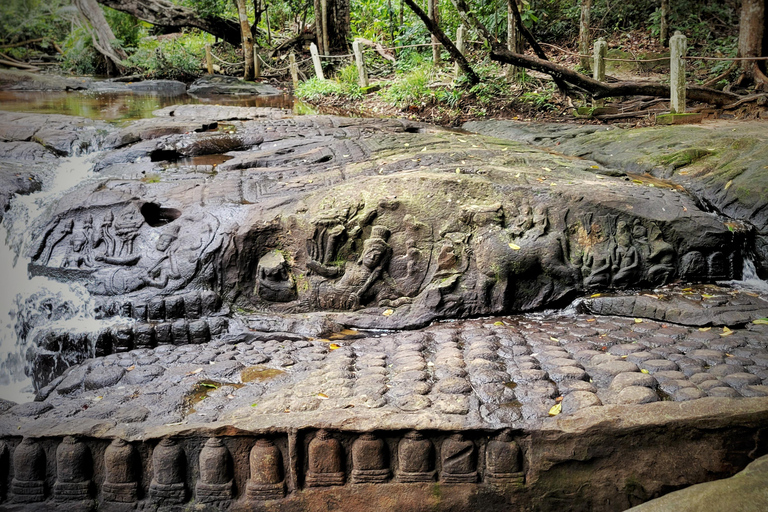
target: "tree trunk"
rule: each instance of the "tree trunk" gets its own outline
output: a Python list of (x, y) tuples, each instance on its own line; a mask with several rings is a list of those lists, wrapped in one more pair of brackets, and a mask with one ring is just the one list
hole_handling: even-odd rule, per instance
[[(513, 8), (511, 4), (514, 2), (517, 4), (518, 0), (507, 0), (507, 24), (508, 28), (507, 37), (507, 49), (515, 53), (522, 53), (523, 49), (522, 40), (522, 36), (517, 28)], [(515, 81), (519, 75), (519, 69), (515, 66), (511, 65), (508, 66), (506, 75), (508, 80)]]
[[(764, 55), (764, 39), (766, 28), (766, 0), (742, 0), (739, 30), (738, 53), (739, 57), (759, 57)], [(768, 85), (768, 79), (761, 69), (758, 61), (746, 60), (741, 63), (742, 74), (736, 83), (753, 83), (761, 85)]]
[[(436, 26), (439, 26), (439, 0), (428, 0), (428, 16)], [(441, 50), (438, 45), (439, 41), (433, 33), (431, 36), (432, 47), (433, 65), (438, 66), (440, 63), (440, 56)]]
[(241, 44), (240, 24), (236, 21), (215, 16), (200, 17), (193, 9), (177, 5), (168, 0), (97, 0), (99, 4), (130, 14), (141, 20), (158, 26), (179, 28), (186, 27), (195, 27), (224, 40), (236, 46)]
[(328, 20), (327, 18), (329, 48), (326, 49), (327, 53), (331, 50), (349, 51), (349, 46), (348, 41), (351, 37), (350, 14), (350, 0), (327, 0)]
[(428, 29), (430, 33), (437, 37), (438, 41), (442, 44), (462, 70), (467, 76), (468, 81), (472, 85), (479, 83), (479, 78), (464, 56), (456, 47), (451, 40), (413, 0), (403, 0), (408, 6), (422, 21)]
[(669, 0), (661, 0), (660, 21), (660, 30), (659, 37), (661, 45), (666, 47), (668, 45), (669, 33), (668, 25), (669, 21)]
[(581, 7), (579, 38), (580, 65), (583, 69), (587, 70), (591, 69), (591, 60), (589, 56), (591, 44), (590, 43), (590, 22), (591, 0), (582, 0)]
[(112, 42), (116, 39), (103, 13), (96, 0), (75, 0), (75, 4), (80, 12), (87, 20), (90, 24), (93, 30), (92, 36), (94, 48), (106, 58), (110, 70), (114, 69), (120, 72), (125, 68), (121, 61), (127, 57), (121, 48), (113, 48)]
[(323, 29), (323, 19), (322, 8), (320, 0), (314, 0), (313, 4), (315, 16), (315, 32), (316, 44), (319, 50), (319, 53), (325, 55), (326, 51), (323, 42), (324, 38)]
[(253, 48), (253, 39), (247, 14), (247, 10), (245, 0), (236, 0), (239, 16), (241, 31), (242, 45), (245, 63), (244, 70), (244, 80), (254, 81), (255, 74), (255, 70)]

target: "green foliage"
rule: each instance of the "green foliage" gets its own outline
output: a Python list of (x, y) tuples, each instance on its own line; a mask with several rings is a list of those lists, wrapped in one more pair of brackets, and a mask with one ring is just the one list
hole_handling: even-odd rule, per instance
[(555, 99), (554, 98), (556, 91), (556, 87), (554, 84), (550, 84), (547, 88), (524, 92), (518, 97), (521, 102), (529, 104), (539, 110), (556, 110), (557, 107), (554, 104)]
[(380, 93), (384, 100), (394, 105), (402, 107), (418, 104), (429, 104), (434, 98), (434, 93), (428, 86), (431, 80), (434, 69), (430, 62), (415, 67), (395, 80), (388, 88), (381, 91)]
[(117, 40), (117, 44), (122, 47), (134, 47), (138, 46), (140, 40), (146, 33), (146, 29), (140, 21), (132, 15), (109, 8), (105, 7), (104, 10), (105, 17), (113, 32)]
[(62, 49), (64, 53), (64, 58), (61, 64), (63, 69), (78, 75), (88, 75), (95, 74), (97, 70), (97, 63), (98, 53), (93, 47), (91, 34), (82, 26), (72, 30), (62, 44)]
[(134, 72), (142, 74), (146, 79), (165, 79), (188, 80), (198, 76), (201, 70), (201, 63), (204, 58), (204, 49), (205, 39), (192, 34), (185, 34), (179, 37), (164, 38), (152, 37), (146, 37), (140, 40), (139, 45), (124, 63)]
[(335, 79), (324, 80), (320, 80), (315, 77), (309, 80), (300, 83), (294, 93), (296, 97), (307, 100), (317, 100), (323, 97), (333, 96), (352, 100), (362, 98), (363, 94), (360, 87), (359, 88), (357, 69), (353, 63), (338, 70)]
[(0, 4), (0, 40), (4, 43), (12, 43), (39, 38), (49, 38), (55, 40), (61, 40), (65, 37), (70, 25), (67, 14), (72, 14), (77, 11), (64, 0), (2, 0)]
[(294, 92), (295, 96), (301, 99), (310, 100), (317, 100), (323, 97), (335, 95), (338, 96), (343, 96), (343, 86), (340, 82), (333, 80), (322, 80), (316, 77), (313, 77), (306, 81), (300, 83)]

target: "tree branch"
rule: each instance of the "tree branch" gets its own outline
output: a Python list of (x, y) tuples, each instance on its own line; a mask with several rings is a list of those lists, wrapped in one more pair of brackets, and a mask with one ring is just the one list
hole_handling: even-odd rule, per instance
[[(668, 85), (658, 83), (636, 82), (620, 82), (612, 84), (603, 83), (559, 65), (535, 57), (514, 53), (498, 45), (491, 50), (491, 58), (496, 61), (519, 66), (549, 74), (554, 79), (559, 79), (586, 90), (595, 98), (641, 95), (657, 97), (669, 97), (670, 89)], [(724, 92), (700, 86), (687, 86), (686, 91), (687, 97), (693, 101), (700, 101), (716, 105), (726, 105), (739, 100), (742, 96), (732, 93)]]
[(423, 22), (428, 29), (443, 45), (460, 68), (466, 75), (470, 84), (473, 85), (479, 83), (480, 79), (461, 52), (457, 49), (453, 43), (433, 20), (428, 17), (426, 13), (412, 0), (403, 0), (409, 7)]

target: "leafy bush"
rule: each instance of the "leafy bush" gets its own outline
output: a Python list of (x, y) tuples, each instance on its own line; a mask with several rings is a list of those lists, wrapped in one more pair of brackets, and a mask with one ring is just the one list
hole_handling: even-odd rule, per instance
[(339, 96), (343, 95), (343, 86), (340, 82), (333, 80), (322, 80), (316, 77), (312, 77), (308, 81), (300, 82), (293, 94), (300, 99), (313, 100), (317, 100), (323, 97), (335, 95)]
[(0, 41), (7, 43), (12, 43), (39, 38), (50, 38), (58, 41), (64, 39), (70, 27), (70, 23), (65, 14), (76, 10), (64, 0), (2, 0), (0, 4)]
[(72, 30), (62, 44), (62, 49), (64, 53), (64, 57), (61, 65), (63, 69), (78, 75), (89, 75), (97, 73), (97, 61), (99, 54), (93, 47), (91, 34), (82, 26)]
[(128, 58), (125, 62), (133, 72), (139, 73), (148, 79), (165, 79), (188, 80), (198, 76), (201, 70), (201, 63), (204, 57), (204, 38), (189, 34), (185, 34), (179, 37), (146, 37), (140, 40), (139, 45)]
[(426, 63), (412, 69), (397, 79), (386, 89), (380, 93), (385, 101), (397, 106), (404, 107), (409, 105), (430, 103), (434, 98), (433, 91), (428, 87), (434, 70), (431, 64)]

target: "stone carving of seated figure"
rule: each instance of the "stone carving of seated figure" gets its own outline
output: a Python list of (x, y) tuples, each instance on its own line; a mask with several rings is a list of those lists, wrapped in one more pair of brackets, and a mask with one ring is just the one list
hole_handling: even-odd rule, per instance
[(296, 291), (294, 282), (289, 272), (287, 263), (283, 255), (277, 249), (269, 252), (260, 258), (257, 268), (257, 277), (258, 281), (256, 292), (262, 299), (274, 302), (288, 302), (296, 299)]
[[(312, 300), (319, 307), (325, 309), (357, 309), (370, 302), (380, 305), (390, 305), (394, 299), (401, 299), (403, 295), (397, 292), (397, 286), (386, 270), (391, 254), (391, 249), (387, 241), (390, 231), (382, 226), (374, 226), (370, 237), (364, 242), (362, 254), (356, 262), (346, 262), (344, 267), (328, 265), (312, 260), (307, 265), (309, 269), (318, 275), (335, 281), (322, 280), (314, 287)], [(398, 305), (404, 302), (399, 300)]]

